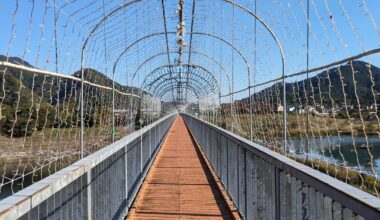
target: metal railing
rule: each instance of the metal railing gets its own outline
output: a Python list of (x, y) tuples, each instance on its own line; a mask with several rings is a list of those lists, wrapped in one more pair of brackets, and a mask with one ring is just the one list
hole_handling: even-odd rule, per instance
[(380, 219), (380, 199), (365, 192), (275, 152), (221, 128), (187, 114), (183, 114), (186, 124), (201, 147), (237, 208), (243, 219), (364, 219)]
[(5, 199), (0, 202), (0, 219), (123, 219), (127, 213), (159, 148), (177, 114), (173, 113), (157, 121), (152, 124), (137, 131), (83, 159), (48, 177), (28, 187)]

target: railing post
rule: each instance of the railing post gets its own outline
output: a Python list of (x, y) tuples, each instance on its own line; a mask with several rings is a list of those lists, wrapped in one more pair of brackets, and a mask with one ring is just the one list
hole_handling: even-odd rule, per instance
[(251, 82), (250, 75), (248, 80), (249, 84), (248, 90), (249, 106), (249, 128), (250, 126), (249, 133), (249, 140), (253, 141), (253, 124), (252, 107), (251, 90)]
[(112, 87), (112, 132), (111, 130), (112, 134), (112, 142), (116, 141), (115, 140), (115, 136), (116, 132), (115, 127), (115, 72), (113, 72)]
[(84, 66), (83, 68), (84, 62), (84, 50), (82, 50), (82, 54), (81, 77), (81, 84), (80, 103), (80, 154), (81, 152), (80, 156), (81, 160), (84, 156), (84, 117), (83, 119), (84, 115)]
[(282, 81), (283, 85), (283, 147), (284, 155), (286, 155), (287, 151), (287, 133), (286, 135), (287, 129), (287, 114), (286, 107), (287, 109), (286, 100), (286, 85), (284, 71), (284, 66), (283, 69)]
[(280, 220), (280, 215), (281, 211), (280, 202), (280, 172), (279, 168), (275, 166), (275, 218), (276, 220)]
[(311, 81), (310, 83), (309, 78), (309, 39), (310, 31), (309, 33), (310, 27), (310, 20), (309, 22), (310, 14), (310, 2), (311, 1), (307, 0), (307, 21), (306, 28), (307, 26), (306, 41), (306, 71), (307, 71), (306, 75), (307, 79), (306, 88), (306, 111), (307, 115), (306, 128), (306, 153), (306, 161), (308, 161), (308, 157), (309, 149), (310, 145), (308, 135), (309, 137), (310, 125), (310, 114), (308, 101), (307, 101), (309, 97), (308, 96), (309, 89)]
[(143, 134), (144, 133), (140, 132), (140, 138), (139, 136), (140, 142), (140, 174), (144, 173), (143, 172), (143, 145), (142, 147), (143, 143), (142, 144), (143, 140)]
[(88, 220), (91, 220), (92, 218), (92, 200), (91, 183), (91, 171), (90, 169), (87, 173), (87, 214)]
[(229, 142), (227, 138), (225, 139), (226, 141), (226, 168), (227, 166), (226, 171), (226, 187), (228, 190), (229, 184)]
[(126, 180), (125, 184), (125, 188), (126, 192), (125, 196), (126, 204), (125, 203), (126, 214), (128, 213), (129, 205), (128, 188), (128, 144), (127, 144), (124, 149), (125, 151), (125, 182)]
[(245, 200), (244, 204), (245, 208), (244, 206), (245, 214), (244, 212), (244, 216), (247, 220), (248, 212), (248, 202), (247, 193), (248, 195), (247, 187), (248, 189), (247, 184), (248, 180), (247, 179), (247, 152), (248, 151), (244, 150), (244, 202)]

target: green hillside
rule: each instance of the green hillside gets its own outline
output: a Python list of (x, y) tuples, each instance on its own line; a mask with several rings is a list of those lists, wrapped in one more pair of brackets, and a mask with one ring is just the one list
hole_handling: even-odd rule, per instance
[[(380, 68), (374, 66), (362, 61), (354, 61), (351, 63), (347, 63), (338, 67), (332, 68), (306, 79), (290, 83), (286, 83), (286, 97), (288, 106), (311, 105), (321, 104), (327, 107), (331, 107), (333, 102), (335, 107), (344, 105), (344, 94), (346, 94), (347, 105), (358, 106), (357, 99), (360, 100), (361, 106), (368, 106), (374, 103), (374, 97), (378, 102), (380, 97), (376, 94), (380, 92)], [(252, 95), (252, 99), (258, 102), (265, 97), (270, 103), (277, 103), (277, 99), (282, 100), (282, 83), (277, 83)], [(372, 85), (376, 97), (375, 98), (371, 89)], [(246, 102), (248, 99), (243, 99), (238, 102)], [(354, 78), (356, 82), (356, 86), (354, 83)], [(356, 87), (356, 95), (355, 92), (355, 85)]]
[[(56, 115), (58, 100), (60, 103), (61, 118), (67, 119), (60, 122), (60, 127), (68, 127), (79, 124), (78, 117), (79, 107), (80, 82), (69, 79), (59, 79), (59, 85), (57, 77), (46, 76), (26, 71), (21, 71), (15, 68), (8, 68), (0, 67), (0, 100), (1, 104), (0, 115), (0, 133), (10, 136), (19, 137), (26, 135), (30, 135), (34, 130), (58, 126), (58, 120)], [(110, 114), (109, 111), (96, 111), (96, 106), (102, 105), (111, 106), (112, 91), (89, 86), (84, 84), (85, 98), (85, 121), (87, 126), (92, 126), (95, 119), (103, 114)], [(112, 87), (112, 80), (102, 73), (92, 69), (85, 69), (84, 74), (84, 80), (108, 87)], [(0, 61), (6, 61), (31, 67), (33, 66), (19, 58), (15, 57), (8, 57), (0, 55)], [(125, 86), (115, 82), (115, 88), (123, 92), (127, 92), (136, 94), (141, 93), (141, 89)], [(76, 71), (73, 76), (81, 78), (81, 71)], [(121, 97), (116, 94), (116, 99)]]

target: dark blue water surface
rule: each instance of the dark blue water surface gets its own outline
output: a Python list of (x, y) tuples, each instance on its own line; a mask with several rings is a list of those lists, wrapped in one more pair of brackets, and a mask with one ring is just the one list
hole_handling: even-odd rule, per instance
[[(288, 148), (290, 153), (294, 153), (300, 157), (304, 157), (308, 156), (309, 158), (325, 160), (327, 162), (343, 166), (348, 166), (355, 170), (359, 170), (373, 175), (372, 168), (373, 167), (378, 176), (380, 173), (380, 138), (377, 136), (368, 136), (367, 139), (363, 136), (340, 136), (331, 136), (327, 137), (309, 137), (309, 139), (305, 138), (290, 138), (288, 141)], [(307, 144), (309, 141), (309, 146), (307, 149)]]

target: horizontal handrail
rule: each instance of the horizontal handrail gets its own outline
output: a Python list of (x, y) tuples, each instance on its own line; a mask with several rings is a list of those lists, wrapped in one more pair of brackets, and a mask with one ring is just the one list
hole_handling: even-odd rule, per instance
[[(320, 192), (329, 197), (333, 200), (338, 202), (345, 207), (351, 210), (355, 213), (367, 219), (379, 219), (380, 215), (380, 199), (366, 192), (325, 174), (317, 170), (300, 163), (281, 154), (273, 151), (261, 145), (248, 140), (238, 135), (188, 114), (183, 114), (187, 119), (190, 118), (198, 123), (200, 123), (208, 128), (234, 142), (234, 143), (276, 167), (279, 171), (283, 171), (300, 180)], [(191, 131), (191, 128), (189, 120), (185, 120)]]
[(304, 70), (279, 77), (265, 81), (266, 82), (257, 83), (255, 84), (239, 90), (231, 92), (227, 94), (220, 95), (220, 97), (226, 97), (235, 94), (243, 92), (249, 90), (247, 89), (255, 88), (266, 85), (270, 83), (278, 82), (279, 81), (284, 79), (291, 78), (297, 76), (304, 75), (315, 72), (323, 70), (352, 61), (357, 60), (364, 57), (375, 54), (380, 53), (380, 48), (375, 48), (352, 56), (324, 65), (315, 67), (310, 69)]
[[(9, 68), (15, 68), (19, 70), (22, 70), (34, 73), (38, 73), (44, 75), (63, 78), (75, 81), (80, 82), (82, 81), (82, 79), (74, 76), (67, 75), (60, 73), (48, 71), (30, 67), (23, 65), (15, 64), (10, 62), (4, 61), (0, 61), (0, 66), (6, 67)], [(140, 96), (135, 94), (123, 92), (111, 87), (101, 85), (85, 80), (83, 80), (83, 83), (92, 86), (102, 89), (110, 90), (114, 90), (117, 93), (121, 95), (130, 96), (138, 98), (140, 98)]]
[(128, 146), (127, 151), (134, 146), (129, 146), (129, 144), (137, 140), (141, 141), (142, 137), (151, 130), (151, 129), (160, 124), (175, 117), (178, 113), (173, 113), (160, 119), (155, 122), (132, 133), (123, 138), (92, 154), (61, 170), (41, 180), (5, 199), (0, 202), (0, 219), (4, 219), (16, 217), (20, 217), (45, 201), (56, 193), (68, 186), (71, 183), (77, 180), (85, 174), (89, 172), (98, 165), (119, 151)]

